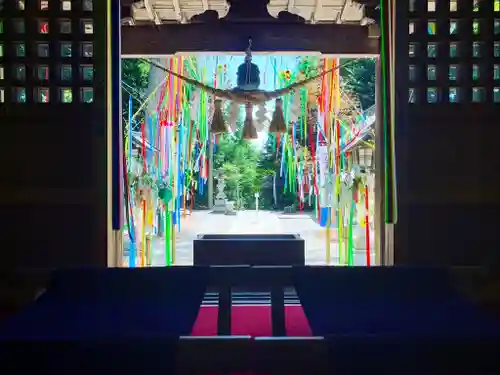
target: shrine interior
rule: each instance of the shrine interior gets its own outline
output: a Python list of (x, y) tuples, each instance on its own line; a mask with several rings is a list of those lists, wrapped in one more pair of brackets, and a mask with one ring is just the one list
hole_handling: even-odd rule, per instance
[(0, 335), (2, 363), (13, 374), (31, 371), (54, 374), (111, 373), (214, 374), (456, 374), (467, 375), (500, 374), (500, 289), (498, 220), (488, 215), (500, 209), (500, 159), (497, 154), (500, 128), (500, 0), (53, 0), (27, 1), (0, 1), (0, 119), (4, 132), (2, 175), (3, 250), (0, 277)]
[[(125, 174), (124, 178), (123, 245), (120, 264), (125, 267), (142, 267), (180, 265), (313, 265), (368, 266), (380, 264), (380, 223), (377, 204), (381, 184), (377, 184), (376, 109), (375, 97), (377, 59), (372, 57), (347, 58), (317, 54), (251, 53), (250, 47), (245, 54), (188, 54), (159, 58), (127, 58), (122, 60), (122, 89)], [(242, 104), (231, 94), (253, 82), (258, 79), (257, 89), (267, 92), (271, 100), (257, 101), (251, 106)], [(240, 241), (237, 247), (222, 240), (207, 249), (204, 240), (215, 234)], [(242, 243), (250, 238), (255, 240), (260, 237), (264, 250), (250, 253)], [(200, 83), (221, 91), (214, 95)], [(275, 99), (271, 94), (282, 89), (282, 97)], [(242, 84), (241, 71), (251, 72)], [(292, 90), (286, 88), (297, 82), (305, 82)], [(188, 83), (183, 77), (197, 81)]]

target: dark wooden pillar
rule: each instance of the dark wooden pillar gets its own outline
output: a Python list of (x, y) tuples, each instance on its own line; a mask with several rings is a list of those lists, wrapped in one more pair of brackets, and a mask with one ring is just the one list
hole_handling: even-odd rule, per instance
[(107, 90), (106, 67), (106, 1), (46, 1), (5, 1), (0, 14), (3, 24), (3, 31), (0, 36), (3, 52), (0, 61), (5, 77), (0, 82), (1, 93), (0, 118), (2, 133), (0, 187), (2, 263), (4, 268), (35, 268), (39, 269), (69, 266), (105, 266), (107, 261), (106, 196), (106, 94)]
[(465, 265), (490, 264), (499, 260), (500, 239), (496, 215), (500, 207), (500, 159), (497, 153), (500, 134), (500, 107), (498, 89), (500, 82), (494, 79), (494, 71), (500, 63), (500, 35), (494, 33), (494, 21), (500, 19), (500, 12), (494, 12), (493, 1), (481, 1), (479, 9), (475, 10), (472, 1), (458, 1), (458, 10), (450, 9), (450, 1), (437, 1), (434, 9), (431, 1), (416, 0), (414, 9), (408, 9), (408, 1), (397, 2), (398, 23), (402, 25), (397, 33), (396, 46), (398, 52), (397, 69), (401, 72), (395, 89), (408, 94), (406, 101), (398, 103), (397, 139), (399, 195), (399, 219), (396, 229), (395, 263)]
[(383, 116), (383, 101), (380, 82), (382, 79), (381, 62), (379, 57), (376, 64), (376, 82), (377, 82), (375, 94), (376, 108), (375, 143), (377, 146), (375, 154), (375, 167), (376, 173), (375, 188), (377, 193), (375, 196), (375, 221), (377, 237), (376, 248), (379, 252), (376, 264), (389, 265), (393, 263), (393, 251), (388, 251), (390, 247), (386, 247), (387, 241), (385, 218), (385, 194), (383, 194), (385, 187), (385, 172), (384, 145), (385, 141), (384, 136), (384, 124), (382, 120)]

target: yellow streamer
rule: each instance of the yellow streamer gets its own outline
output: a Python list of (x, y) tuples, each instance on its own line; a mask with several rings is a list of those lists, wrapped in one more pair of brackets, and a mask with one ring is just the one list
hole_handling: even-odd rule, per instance
[[(178, 86), (179, 78), (174, 76), (173, 81), (173, 92), (170, 94), (173, 94), (173, 97), (171, 98), (172, 102), (172, 107), (174, 108), (175, 107), (175, 103), (178, 95)], [(173, 58), (173, 71), (176, 72), (178, 71), (178, 58)], [(177, 110), (173, 110), (173, 119), (176, 124), (177, 122)]]
[[(135, 121), (134, 120), (141, 112), (150, 100), (154, 97), (156, 93), (163, 85), (167, 80), (169, 77), (169, 75), (167, 75), (155, 88), (150, 94), (144, 101), (139, 108), (133, 115), (131, 118), (131, 122)], [(125, 125), (128, 126), (129, 122), (125, 120)]]
[[(332, 216), (332, 212), (331, 201), (330, 206), (327, 210), (326, 231), (326, 263), (328, 266), (331, 262), (331, 230)], [(323, 114), (328, 117), (326, 124), (327, 124), (327, 129), (324, 130), (327, 134), (327, 138), (328, 152), (327, 151), (328, 159), (328, 165), (331, 170), (333, 161), (331, 150), (331, 143), (332, 129), (331, 125), (332, 121), (331, 110), (331, 96), (330, 101), (328, 105), (328, 113)], [(326, 69), (329, 69), (330, 59), (325, 59)]]
[[(339, 120), (338, 115), (340, 108), (341, 102), (340, 79), (340, 74), (338, 70), (335, 70), (331, 78), (331, 94), (332, 92), (331, 100), (334, 117), (333, 125), (334, 127), (334, 138), (336, 154), (335, 156), (336, 160), (336, 164), (335, 169), (336, 173), (335, 190), (335, 198), (338, 204), (340, 201), (339, 197), (341, 193), (340, 165), (336, 165), (340, 162), (337, 157), (340, 151), (336, 149), (340, 142), (341, 135), (337, 126), (336, 125)], [(338, 250), (339, 264), (344, 264), (343, 247), (343, 209), (338, 205), (337, 208), (338, 212), (337, 219), (338, 223), (337, 224)], [(334, 59), (332, 66), (336, 67), (340, 64), (338, 59)]]
[(172, 265), (175, 265), (176, 263), (176, 241), (175, 226), (173, 220), (171, 220), (171, 226), (172, 224), (171, 233), (171, 243), (172, 261)]

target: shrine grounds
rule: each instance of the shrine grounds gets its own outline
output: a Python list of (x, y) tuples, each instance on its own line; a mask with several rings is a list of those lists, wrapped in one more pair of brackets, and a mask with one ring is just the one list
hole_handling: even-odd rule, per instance
[[(193, 265), (193, 259), (192, 249), (194, 240), (200, 234), (213, 234), (217, 233), (232, 234), (285, 234), (289, 233), (298, 234), (305, 239), (306, 251), (306, 265), (326, 265), (326, 230), (315, 221), (312, 214), (285, 214), (281, 212), (261, 211), (239, 211), (236, 216), (229, 216), (221, 214), (215, 214), (210, 211), (194, 211), (191, 215), (187, 215), (181, 220), (180, 231), (176, 231), (176, 243), (175, 247), (176, 255), (176, 265)], [(153, 236), (152, 247), (151, 266), (165, 266), (165, 238)], [(330, 237), (331, 245), (331, 265), (339, 265), (338, 239), (336, 230), (332, 228)], [(357, 249), (354, 253), (354, 264), (360, 266), (366, 265), (366, 249)], [(128, 255), (129, 243), (128, 234), (124, 235), (124, 266), (128, 266)], [(372, 229), (370, 237), (371, 248), (374, 249), (374, 233)], [(375, 253), (371, 250), (371, 264), (375, 264)]]

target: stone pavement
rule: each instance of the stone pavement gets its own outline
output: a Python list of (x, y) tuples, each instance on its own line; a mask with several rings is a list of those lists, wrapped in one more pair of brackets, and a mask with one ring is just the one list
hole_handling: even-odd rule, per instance
[[(230, 233), (235, 234), (286, 234), (297, 233), (305, 239), (306, 249), (306, 264), (313, 265), (326, 265), (326, 230), (318, 225), (309, 214), (290, 214), (284, 215), (280, 212), (260, 211), (241, 211), (235, 216), (229, 216), (218, 214), (213, 214), (208, 211), (196, 211), (181, 220), (180, 232), (176, 232), (176, 265), (192, 265), (192, 243), (198, 234)], [(163, 238), (154, 237), (152, 248), (152, 266), (165, 266), (165, 242)], [(332, 229), (331, 234), (331, 265), (339, 265), (339, 256), (336, 230)], [(366, 250), (355, 250), (354, 259), (354, 265), (366, 265)], [(125, 233), (125, 249), (128, 244), (128, 235)], [(372, 232), (370, 240), (374, 248), (374, 236)], [(375, 257), (372, 250), (371, 263), (375, 263)]]

